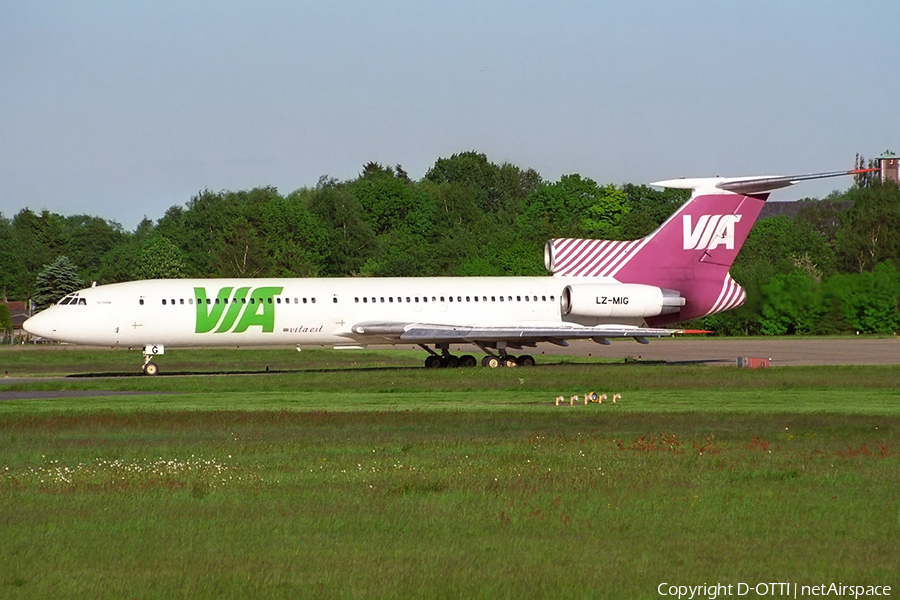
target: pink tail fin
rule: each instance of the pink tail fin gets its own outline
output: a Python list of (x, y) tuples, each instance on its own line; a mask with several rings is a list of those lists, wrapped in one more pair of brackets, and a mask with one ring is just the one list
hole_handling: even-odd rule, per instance
[(686, 300), (680, 312), (648, 318), (647, 323), (653, 326), (700, 317), (737, 307), (745, 301), (745, 291), (731, 278), (728, 272), (766, 201), (769, 191), (784, 188), (803, 181), (858, 174), (878, 169), (858, 169), (854, 170), (786, 176), (680, 179), (657, 182), (655, 186), (694, 190), (692, 197), (655, 231), (644, 238), (628, 242), (572, 239), (552, 239), (545, 248), (545, 262), (548, 269), (557, 276), (610, 278), (621, 283), (643, 284), (676, 291)]
[(730, 276), (728, 272), (765, 202), (767, 194), (747, 195), (719, 190), (705, 189), (696, 193), (654, 232), (641, 239), (627, 242), (617, 241), (570, 239), (554, 239), (547, 243), (545, 258), (549, 271), (558, 276), (611, 278), (621, 283), (645, 284), (678, 291), (686, 302), (680, 312), (647, 319), (652, 326), (700, 317), (737, 307), (744, 302), (745, 292)]

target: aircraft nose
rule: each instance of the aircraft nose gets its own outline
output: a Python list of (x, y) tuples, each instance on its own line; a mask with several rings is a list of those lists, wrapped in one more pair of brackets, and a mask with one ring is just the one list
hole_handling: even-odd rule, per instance
[(53, 315), (47, 314), (51, 311), (48, 309), (37, 314), (28, 319), (24, 322), (23, 327), (27, 332), (35, 336), (51, 339), (54, 339), (56, 331)]

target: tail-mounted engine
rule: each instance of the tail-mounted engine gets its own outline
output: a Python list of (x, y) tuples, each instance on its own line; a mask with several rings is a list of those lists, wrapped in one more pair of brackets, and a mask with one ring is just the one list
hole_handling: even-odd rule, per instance
[(677, 291), (639, 284), (574, 284), (565, 287), (560, 297), (562, 316), (607, 317), (649, 317), (678, 312), (685, 305), (685, 300)]

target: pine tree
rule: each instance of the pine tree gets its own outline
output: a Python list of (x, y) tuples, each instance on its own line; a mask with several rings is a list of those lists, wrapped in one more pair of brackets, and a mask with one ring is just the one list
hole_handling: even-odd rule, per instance
[(74, 264), (65, 256), (60, 256), (56, 261), (49, 265), (44, 265), (37, 278), (33, 300), (39, 310), (46, 308), (58, 301), (67, 294), (78, 290), (84, 287), (81, 279)]

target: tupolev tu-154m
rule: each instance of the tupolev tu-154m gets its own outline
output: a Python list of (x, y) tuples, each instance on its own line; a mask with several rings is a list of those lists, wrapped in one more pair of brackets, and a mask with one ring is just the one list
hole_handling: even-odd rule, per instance
[(640, 342), (690, 331), (665, 326), (733, 309), (745, 301), (745, 291), (730, 277), (729, 270), (771, 191), (806, 180), (857, 174), (868, 169), (791, 176), (673, 179), (651, 185), (693, 190), (691, 197), (651, 234), (636, 240), (550, 239), (544, 248), (549, 277), (317, 278), (217, 279), (144, 280), (96, 286), (72, 293), (26, 321), (24, 328), (32, 335), (67, 343), (144, 349), (143, 373), (154, 376), (159, 370), (154, 358), (172, 348), (223, 346), (363, 347), (378, 344), (417, 344), (428, 352), (425, 367), (472, 367), (478, 363), (474, 355), (451, 355), (450, 344), (477, 346), (485, 355), (481, 366), (532, 366), (535, 361), (530, 354), (509, 354), (544, 343), (567, 345), (566, 340), (587, 339), (606, 345), (614, 338), (632, 338)]

